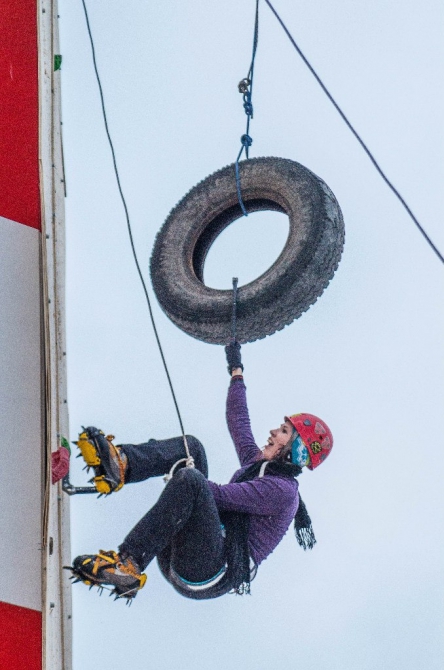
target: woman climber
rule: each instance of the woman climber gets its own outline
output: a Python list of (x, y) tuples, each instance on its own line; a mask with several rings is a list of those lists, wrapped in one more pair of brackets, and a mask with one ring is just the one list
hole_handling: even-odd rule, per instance
[(129, 604), (146, 582), (145, 569), (156, 556), (162, 573), (178, 592), (187, 597), (197, 599), (216, 598), (229, 592), (246, 593), (259, 565), (279, 544), (293, 518), (297, 540), (304, 549), (312, 548), (316, 541), (305, 506), (298, 495), (297, 477), (305, 465), (312, 471), (329, 455), (333, 444), (332, 435), (327, 425), (317, 417), (303, 413), (286, 417), (280, 427), (271, 431), (266, 445), (260, 450), (255, 443), (250, 426), (239, 343), (233, 342), (225, 348), (231, 380), (227, 400), (227, 422), (241, 465), (227, 485), (219, 485), (207, 479), (208, 469), (204, 448), (196, 438), (187, 435), (188, 448), (192, 458), (185, 464), (183, 437), (157, 441), (153, 439), (144, 444), (113, 446), (111, 436), (106, 437), (97, 428), (88, 428), (80, 435), (78, 445), (87, 464), (95, 469), (94, 481), (98, 490), (105, 493), (115, 492), (125, 484), (173, 473), (157, 502), (127, 535), (117, 551), (101, 551), (95, 555), (83, 555), (76, 557), (71, 568), (74, 578), (91, 586), (110, 587), (117, 598), (126, 597)]

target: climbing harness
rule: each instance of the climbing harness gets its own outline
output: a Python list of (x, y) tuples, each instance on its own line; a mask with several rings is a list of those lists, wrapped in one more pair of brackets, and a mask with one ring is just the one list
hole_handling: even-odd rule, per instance
[(222, 580), (225, 575), (228, 567), (225, 564), (218, 573), (209, 579), (201, 582), (193, 582), (181, 577), (170, 565), (170, 579), (172, 583), (178, 585), (191, 591), (204, 591), (217, 585)]
[(259, 0), (256, 0), (255, 22), (254, 29), (252, 57), (247, 77), (241, 80), (238, 85), (238, 89), (243, 97), (243, 105), (246, 116), (247, 114), (246, 130), (240, 139), (241, 143), (241, 147), (235, 162), (235, 167), (236, 185), (239, 204), (244, 216), (249, 216), (242, 198), (239, 168), (239, 161), (244, 151), (247, 159), (249, 159), (249, 148), (251, 147), (253, 140), (249, 133), (250, 131), (250, 122), (253, 117), (253, 109), (252, 96), (253, 88), (254, 66), (258, 42), (259, 20)]

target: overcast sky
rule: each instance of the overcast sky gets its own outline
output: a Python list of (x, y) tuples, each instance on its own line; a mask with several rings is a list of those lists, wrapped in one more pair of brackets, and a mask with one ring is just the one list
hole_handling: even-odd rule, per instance
[[(254, 90), (253, 156), (281, 156), (299, 161), (326, 181), (337, 197), (344, 214), (347, 241), (340, 267), (324, 295), (293, 326), (242, 349), (253, 431), (260, 445), (285, 414), (306, 411), (321, 415), (331, 426), (336, 441), (332, 455), (320, 469), (300, 476), (301, 491), (312, 519), (319, 544), (305, 555), (290, 532), (260, 569), (249, 597), (226, 596), (215, 601), (197, 602), (181, 598), (150, 564), (147, 584), (130, 608), (74, 585), (74, 670), (121, 669), (171, 670), (296, 668), (303, 670), (437, 670), (443, 666), (443, 523), (444, 269), (379, 176), (289, 43), (269, 9), (263, 3)], [(255, 2), (152, 2), (97, 0), (88, 6), (111, 128), (141, 264), (146, 277), (154, 237), (171, 208), (197, 182), (235, 159), (246, 121), (236, 83), (248, 73)], [(180, 432), (132, 258), (105, 135), (81, 3), (60, 2), (64, 151), (66, 168), (68, 381), (71, 440), (82, 425), (95, 425), (116, 435), (117, 442), (138, 442), (175, 435)], [(444, 252), (443, 212), (443, 4), (435, 0), (388, 2), (274, 0), (297, 41), (439, 247)], [(154, 300), (157, 320), (187, 432), (195, 434), (206, 446), (213, 481), (226, 483), (237, 465), (223, 415), (228, 376), (222, 347), (196, 341), (172, 325)], [(228, 288), (235, 274), (243, 285), (266, 270), (283, 248), (288, 227), (283, 214), (257, 214), (232, 225), (215, 243), (204, 271), (209, 286)], [(72, 555), (114, 549), (158, 497), (164, 484), (155, 480), (128, 487), (105, 500), (82, 495), (72, 498)], [(72, 479), (78, 486), (86, 481), (79, 459), (73, 464)]]

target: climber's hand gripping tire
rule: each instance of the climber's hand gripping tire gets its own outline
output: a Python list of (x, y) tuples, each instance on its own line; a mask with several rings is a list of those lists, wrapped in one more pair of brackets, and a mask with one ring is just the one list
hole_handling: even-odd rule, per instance
[[(237, 338), (242, 344), (270, 335), (288, 325), (310, 307), (324, 291), (338, 266), (344, 244), (344, 227), (342, 213), (334, 195), (326, 184), (308, 169), (296, 162), (281, 158), (267, 157), (250, 159), (239, 163), (243, 203), (247, 211), (272, 210), (287, 214), (289, 218), (289, 234), (284, 249), (273, 265), (261, 276), (238, 290), (237, 315)], [(203, 284), (203, 267), (208, 250), (219, 234), (231, 223), (242, 216), (236, 188), (234, 163), (214, 173), (194, 187), (172, 210), (157, 236), (151, 259), (151, 278), (158, 301), (165, 312), (176, 325), (189, 334), (208, 343), (226, 344), (230, 335), (232, 308), (232, 291), (209, 288)]]

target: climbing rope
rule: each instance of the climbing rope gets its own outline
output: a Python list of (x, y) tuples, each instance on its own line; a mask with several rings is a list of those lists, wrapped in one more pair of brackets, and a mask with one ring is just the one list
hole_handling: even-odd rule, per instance
[[(181, 415), (155, 321), (147, 288), (140, 266), (135, 248), (128, 208), (121, 184), (113, 142), (109, 130), (103, 91), (96, 60), (95, 47), (85, 0), (82, 0), (87, 29), (91, 47), (94, 69), (100, 96), (102, 113), (106, 133), (112, 156), (114, 171), (120, 197), (124, 210), (128, 233), (132, 252), (138, 275), (142, 284), (155, 337), (169, 386), (183, 439), (186, 457), (177, 463), (173, 467), (184, 461), (188, 467), (194, 467), (194, 461), (190, 453)], [(438, 257), (444, 264), (444, 258), (425, 231), (403, 198), (385, 174), (368, 148), (324, 84), (297, 44), (287, 27), (269, 0), (265, 0), (286, 34), (293, 46), (313, 75), (320, 86), (370, 159), (377, 171), (404, 207), (415, 224)], [(253, 141), (250, 135), (250, 123), (253, 117), (253, 107), (252, 98), (255, 60), (258, 42), (259, 18), (259, 0), (256, 0), (256, 5), (252, 57), (248, 75), (239, 83), (238, 88), (243, 97), (244, 110), (247, 116), (246, 131), (241, 137), (241, 146), (235, 164), (237, 192), (240, 206), (244, 215), (248, 215), (242, 199), (239, 169), (239, 162), (244, 151), (247, 159), (249, 158), (249, 150)], [(233, 280), (233, 309), (232, 338), (236, 333), (236, 308), (237, 280)]]
[(91, 47), (94, 69), (99, 90), (101, 103), (102, 112), (106, 133), (112, 156), (114, 171), (117, 183), (121, 201), (123, 205), (129, 237), (133, 256), (139, 277), (143, 288), (156, 341), (168, 382), (176, 412), (179, 423), (186, 454), (186, 458), (182, 459), (186, 464), (187, 467), (194, 467), (194, 460), (190, 452), (189, 447), (185, 433), (182, 419), (177, 400), (156, 325), (148, 292), (146, 284), (142, 274), (135, 247), (127, 204), (122, 188), (116, 158), (113, 142), (110, 134), (107, 117), (102, 86), (100, 77), (97, 66), (94, 42), (92, 34), (85, 0), (82, 0), (87, 29)]
[(265, 1), (283, 29), (291, 43), (326, 95), (361, 146), (382, 178), (401, 203), (419, 230), (440, 260), (444, 263), (444, 257), (432, 241), (402, 196), (385, 174), (373, 155), (329, 91), (300, 48), (282, 19), (269, 0)]
[(249, 158), (249, 148), (251, 147), (253, 140), (249, 133), (250, 131), (250, 122), (253, 117), (253, 110), (252, 97), (253, 87), (254, 67), (258, 41), (259, 19), (259, 0), (256, 0), (255, 20), (253, 42), (252, 57), (247, 77), (241, 80), (238, 85), (238, 89), (243, 97), (243, 105), (246, 116), (247, 114), (246, 130), (240, 139), (241, 143), (241, 147), (235, 162), (236, 187), (237, 187), (238, 200), (244, 216), (248, 216), (247, 212), (242, 199), (240, 178), (239, 169), (239, 161), (244, 151), (247, 159)]
[(233, 287), (233, 291), (232, 314), (232, 318), (231, 337), (231, 341), (234, 342), (236, 341), (236, 331), (237, 321), (236, 317), (237, 317), (236, 313), (237, 309), (237, 300), (238, 282), (238, 278), (232, 278)]

